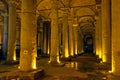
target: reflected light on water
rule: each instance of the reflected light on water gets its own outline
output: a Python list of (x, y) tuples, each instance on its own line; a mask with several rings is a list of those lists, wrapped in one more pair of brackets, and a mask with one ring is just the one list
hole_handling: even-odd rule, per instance
[(64, 66), (70, 68), (76, 68), (74, 69), (78, 70), (78, 62), (70, 62)]

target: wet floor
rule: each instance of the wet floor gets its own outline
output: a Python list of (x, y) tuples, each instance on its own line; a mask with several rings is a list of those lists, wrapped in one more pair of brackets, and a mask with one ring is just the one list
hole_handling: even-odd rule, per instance
[[(100, 63), (100, 62), (95, 56), (87, 55), (81, 55), (83, 56), (79, 56), (75, 58), (73, 58), (69, 61), (65, 60), (67, 61), (62, 60), (63, 63), (65, 63), (65, 66), (63, 67), (59, 66), (61, 67), (51, 66), (52, 65), (48, 64), (49, 58), (43, 58), (37, 61), (37, 66), (43, 69), (44, 69), (45, 73), (46, 74), (38, 79), (34, 79), (37, 80), (120, 80), (120, 77), (113, 77), (113, 76), (108, 74), (108, 72), (110, 69), (110, 65), (108, 64)], [(12, 80), (31, 80), (27, 78), (21, 79), (18, 77), (17, 77), (13, 79), (9, 79)], [(0, 68), (0, 72), (1, 70), (0, 75), (2, 73), (7, 73), (3, 71), (7, 71), (7, 69), (8, 71), (7, 66), (5, 70), (2, 70)], [(14, 68), (10, 67), (12, 71), (18, 66), (16, 65), (15, 65), (12, 67)], [(0, 79), (1, 80), (6, 80), (5, 78), (7, 77), (2, 76), (4, 77)]]
[(42, 79), (45, 80), (108, 80), (108, 78), (106, 74), (109, 70), (110, 68), (111, 67), (104, 65), (106, 64), (102, 64), (98, 62), (96, 57), (92, 56), (80, 56), (76, 58), (71, 61), (64, 62), (65, 64), (65, 66), (64, 67), (69, 69), (73, 69), (74, 71), (79, 72), (75, 74), (74, 72), (68, 73), (68, 74), (64, 74), (64, 73), (64, 70), (63, 73), (60, 73), (63, 74), (65, 75), (61, 75), (58, 73), (54, 74), (55, 75), (50, 74), (45, 76), (46, 77)]

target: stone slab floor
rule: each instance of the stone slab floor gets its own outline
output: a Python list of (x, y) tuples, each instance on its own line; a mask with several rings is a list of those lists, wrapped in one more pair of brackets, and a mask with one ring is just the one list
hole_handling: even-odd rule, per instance
[[(108, 72), (110, 69), (110, 64), (100, 63), (100, 59), (99, 61), (95, 56), (88, 55), (90, 54), (84, 54), (86, 55), (81, 55), (74, 58), (69, 59), (71, 60), (66, 60), (62, 59), (61, 63), (65, 63), (65, 66), (53, 66), (48, 63), (49, 59), (50, 58), (46, 58), (40, 57), (37, 61), (37, 67), (41, 69), (44, 69), (45, 75), (43, 76), (39, 79), (36, 80), (120, 80), (120, 76), (115, 76), (111, 74)], [(19, 71), (18, 69), (19, 65), (18, 64), (12, 65), (3, 64), (4, 62), (2, 61), (0, 65), (0, 80), (6, 80), (5, 78), (10, 75), (12, 75), (12, 74), (11, 72), (17, 71), (15, 72)], [(18, 78), (14, 79), (10, 79), (13, 80), (21, 80)], [(26, 80), (30, 80), (28, 79), (23, 79)]]

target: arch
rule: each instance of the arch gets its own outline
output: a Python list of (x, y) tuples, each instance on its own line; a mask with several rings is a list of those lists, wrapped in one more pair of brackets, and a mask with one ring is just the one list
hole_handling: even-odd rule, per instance
[(72, 0), (70, 5), (72, 6), (70, 7), (78, 6), (82, 6), (91, 5), (95, 5), (96, 3), (96, 1), (94, 0)]
[(90, 15), (95, 15), (95, 12), (91, 9), (88, 7), (82, 7), (78, 8), (74, 8), (74, 12), (75, 16), (79, 16)]

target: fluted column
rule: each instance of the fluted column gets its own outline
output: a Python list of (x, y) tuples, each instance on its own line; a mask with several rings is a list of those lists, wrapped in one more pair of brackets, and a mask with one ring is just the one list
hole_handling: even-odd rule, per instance
[(112, 13), (112, 19), (111, 17), (112, 21), (111, 19), (112, 23), (112, 72), (116, 75), (120, 75), (120, 18), (119, 13), (120, 15), (120, 10), (118, 10), (120, 7), (119, 3), (120, 5), (120, 0), (112, 0), (111, 4), (112, 2), (112, 11), (111, 9)]
[(3, 32), (2, 45), (2, 58), (5, 59), (6, 59), (7, 55), (7, 49), (8, 37), (8, 18), (7, 14), (8, 16), (7, 12), (3, 14), (4, 18), (3, 27)]
[(63, 41), (63, 56), (64, 58), (68, 58), (69, 56), (69, 51), (68, 42), (69, 44), (68, 39), (68, 31), (69, 33), (68, 28), (69, 30), (68, 21), (68, 10), (69, 9), (65, 8), (63, 10), (63, 23), (62, 21), (63, 25), (63, 39), (62, 37)]
[(59, 46), (58, 33), (58, 13), (57, 0), (51, 0), (51, 6), (52, 4), (51, 13), (51, 46), (50, 59), (50, 63), (55, 64), (56, 64), (60, 63), (59, 58)]
[(16, 6), (14, 0), (10, 0), (9, 3), (9, 17), (8, 30), (8, 46), (7, 59), (8, 63), (10, 61), (12, 61), (16, 60)]
[(103, 55), (102, 56), (103, 62), (110, 63), (111, 63), (111, 53), (110, 40), (110, 0), (102, 0), (102, 53)]
[[(37, 51), (36, 38), (37, 31), (36, 16), (36, 0), (22, 0), (22, 8), (21, 15), (22, 13), (21, 20), (21, 31), (20, 44), (21, 48), (20, 46), (20, 70), (25, 71), (30, 71), (34, 69), (36, 69), (36, 59), (37, 53), (36, 49)], [(30, 21), (31, 20), (33, 21)]]

